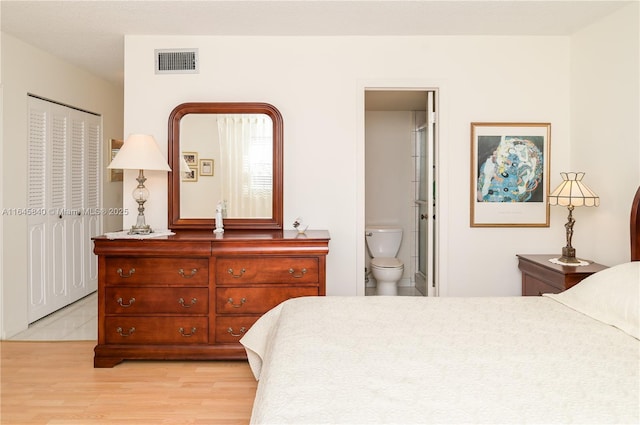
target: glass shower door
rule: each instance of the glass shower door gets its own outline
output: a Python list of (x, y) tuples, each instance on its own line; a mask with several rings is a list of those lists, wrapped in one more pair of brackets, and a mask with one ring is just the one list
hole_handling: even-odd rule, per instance
[[(421, 127), (416, 134), (417, 139), (416, 142), (418, 149), (417, 161), (418, 189), (418, 194), (416, 202), (418, 209), (418, 272), (425, 281), (425, 286), (428, 267), (427, 261), (428, 247), (427, 242), (428, 238), (427, 217), (428, 219), (427, 202), (428, 197), (427, 184), (426, 161), (426, 127)], [(421, 287), (420, 289), (426, 296), (426, 288), (424, 292)]]

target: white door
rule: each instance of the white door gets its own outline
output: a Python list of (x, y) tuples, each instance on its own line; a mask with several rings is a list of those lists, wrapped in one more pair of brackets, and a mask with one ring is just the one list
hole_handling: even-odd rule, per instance
[(29, 322), (32, 322), (85, 296), (97, 289), (97, 261), (92, 252), (91, 237), (101, 233), (101, 215), (97, 215), (100, 196), (100, 158), (101, 120), (99, 116), (30, 96), (29, 101), (29, 180), (28, 209), (33, 213), (28, 215), (29, 284)]
[(435, 268), (435, 260), (437, 243), (435, 232), (435, 208), (436, 204), (435, 187), (436, 163), (435, 159), (436, 133), (436, 91), (427, 91), (426, 121), (424, 126), (418, 130), (416, 146), (419, 159), (416, 164), (416, 174), (419, 178), (418, 187), (416, 196), (418, 231), (417, 249), (418, 253), (418, 267), (415, 277), (417, 288), (428, 296), (438, 296)]
[(47, 254), (52, 250), (46, 246), (50, 238), (45, 236), (49, 227), (47, 209), (50, 202), (47, 198), (48, 192), (47, 187), (49, 182), (47, 169), (48, 159), (47, 139), (49, 134), (48, 127), (50, 116), (45, 108), (29, 104), (28, 175), (28, 188), (27, 211), (39, 212), (28, 216), (28, 256), (29, 322), (33, 321), (35, 317), (41, 317), (48, 314), (47, 303), (51, 297), (48, 293), (47, 284), (56, 278), (50, 277), (49, 265), (54, 261), (48, 261)]
[(43, 308), (42, 314), (48, 314), (66, 305), (67, 301), (67, 271), (66, 267), (68, 256), (67, 248), (68, 248), (67, 234), (69, 226), (69, 216), (63, 212), (68, 206), (67, 202), (68, 188), (67, 176), (68, 172), (68, 147), (69, 119), (65, 111), (54, 108), (45, 112), (50, 119), (50, 125), (47, 129), (47, 145), (45, 149), (45, 155), (51, 159), (46, 162), (45, 171), (46, 182), (45, 189), (45, 199), (47, 210), (45, 217), (45, 262), (49, 261), (49, 269), (45, 275), (44, 300), (44, 305), (38, 305), (38, 309)]
[(438, 290), (435, 269), (435, 262), (437, 242), (435, 231), (436, 209), (436, 180), (435, 182), (436, 170), (435, 150), (436, 144), (436, 91), (429, 91), (427, 94), (427, 110), (426, 145), (427, 151), (425, 167), (426, 189), (427, 196), (426, 203), (426, 218), (420, 221), (426, 221), (426, 225), (424, 230), (426, 241), (426, 249), (420, 254), (426, 265), (427, 291), (427, 296), (438, 296)]
[(95, 212), (92, 214), (85, 214), (84, 219), (84, 240), (86, 245), (83, 251), (85, 257), (83, 263), (85, 268), (84, 273), (86, 281), (87, 289), (91, 292), (97, 289), (98, 275), (98, 264), (97, 257), (93, 252), (93, 244), (90, 238), (102, 234), (103, 228), (103, 214), (96, 214), (95, 211), (101, 211), (101, 177), (102, 173), (101, 156), (101, 143), (102, 131), (101, 120), (95, 120), (88, 123), (86, 130), (85, 169), (86, 186), (85, 207), (90, 211)]

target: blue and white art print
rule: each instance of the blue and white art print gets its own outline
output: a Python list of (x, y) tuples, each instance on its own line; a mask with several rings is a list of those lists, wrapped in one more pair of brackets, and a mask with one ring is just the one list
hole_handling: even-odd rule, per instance
[(471, 123), (472, 162), (471, 167), (471, 227), (517, 226), (522, 227), (549, 227), (549, 210), (547, 199), (549, 184), (548, 172), (549, 162), (550, 123)]

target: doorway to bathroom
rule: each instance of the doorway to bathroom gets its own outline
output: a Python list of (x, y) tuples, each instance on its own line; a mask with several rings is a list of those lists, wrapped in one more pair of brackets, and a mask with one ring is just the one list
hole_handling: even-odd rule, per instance
[[(404, 265), (404, 273), (398, 284), (398, 295), (438, 296), (435, 268), (438, 244), (435, 230), (436, 210), (437, 125), (436, 121), (437, 89), (414, 89), (366, 88), (365, 93), (365, 192), (365, 225), (385, 225), (403, 228), (403, 238), (397, 257)], [(370, 255), (368, 250), (365, 255), (365, 294), (375, 294), (375, 281), (370, 272)]]

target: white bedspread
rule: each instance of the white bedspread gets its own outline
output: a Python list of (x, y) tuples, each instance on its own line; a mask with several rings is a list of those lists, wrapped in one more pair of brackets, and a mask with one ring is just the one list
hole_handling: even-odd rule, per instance
[(389, 424), (456, 423), (519, 424), (532, 423), (640, 423), (640, 341), (611, 326), (606, 325), (545, 297), (475, 298), (374, 297), (305, 297), (287, 301), (262, 317), (240, 341), (247, 349), (252, 369), (259, 382), (252, 417), (253, 424)]

